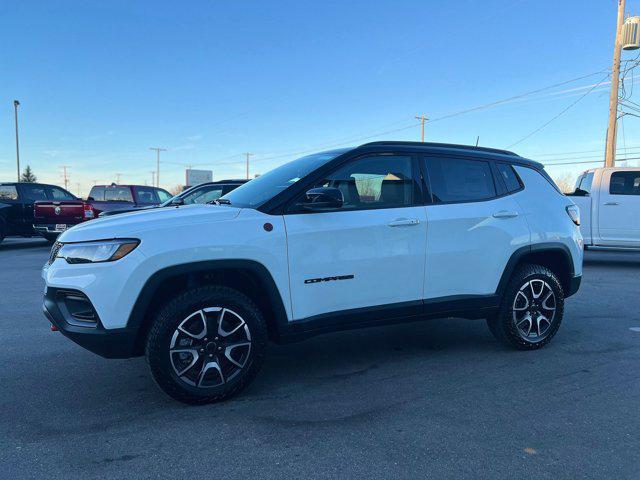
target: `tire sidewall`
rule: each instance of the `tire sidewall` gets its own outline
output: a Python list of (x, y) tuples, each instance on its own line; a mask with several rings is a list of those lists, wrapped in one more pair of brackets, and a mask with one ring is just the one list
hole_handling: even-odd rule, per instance
[[(503, 301), (501, 311), (499, 328), (505, 333), (507, 341), (518, 348), (525, 349), (535, 349), (540, 348), (548, 343), (555, 335), (560, 327), (563, 318), (564, 308), (564, 293), (561, 285), (556, 276), (549, 270), (543, 267), (533, 265), (521, 269), (510, 284)], [(525, 283), (537, 279), (545, 281), (552, 289), (556, 299), (556, 312), (548, 334), (542, 340), (535, 342), (528, 341), (521, 337), (513, 320), (513, 303), (517, 293)]]
[[(265, 323), (260, 313), (250, 300), (239, 292), (223, 287), (202, 287), (186, 293), (169, 302), (159, 313), (156, 320), (156, 331), (147, 345), (147, 357), (154, 376), (158, 382), (156, 373), (161, 372), (161, 377), (173, 383), (173, 387), (185, 392), (188, 396), (212, 400), (228, 396), (241, 388), (253, 379), (259, 369), (265, 353), (267, 340)], [(190, 385), (180, 379), (173, 369), (169, 353), (171, 339), (179, 324), (192, 313), (207, 307), (219, 307), (231, 309), (242, 317), (249, 329), (251, 337), (251, 352), (248, 360), (242, 371), (231, 380), (217, 387), (202, 388)], [(168, 390), (159, 382), (162, 390)]]

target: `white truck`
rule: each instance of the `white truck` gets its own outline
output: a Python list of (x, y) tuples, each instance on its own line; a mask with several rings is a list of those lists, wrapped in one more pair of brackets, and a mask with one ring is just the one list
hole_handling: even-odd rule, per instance
[(585, 247), (640, 249), (640, 168), (596, 168), (585, 171), (577, 179), (575, 191), (569, 195), (580, 209), (581, 215), (581, 232), (584, 239)]

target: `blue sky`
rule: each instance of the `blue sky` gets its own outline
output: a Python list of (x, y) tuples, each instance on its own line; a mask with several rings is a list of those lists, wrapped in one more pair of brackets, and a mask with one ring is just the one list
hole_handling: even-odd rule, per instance
[[(427, 140), (474, 144), (478, 135), (482, 146), (505, 147), (517, 142), (579, 99), (578, 103), (538, 133), (512, 147), (517, 153), (548, 162), (587, 161), (581, 157), (602, 155), (607, 118), (609, 85), (603, 84), (581, 99), (591, 86), (605, 79), (611, 61), (617, 2), (608, 0), (358, 1), (259, 1), (122, 2), (116, 1), (49, 2), (4, 1), (0, 11), (0, 181), (15, 179), (15, 153), (12, 100), (21, 101), (21, 163), (31, 165), (40, 180), (61, 184), (60, 165), (70, 165), (70, 190), (86, 194), (92, 180), (111, 182), (119, 172), (126, 183), (150, 183), (156, 160), (151, 145), (167, 148), (161, 168), (161, 184), (167, 188), (184, 182), (184, 164), (213, 169), (215, 178), (244, 177), (243, 152), (253, 152), (251, 174), (262, 173), (304, 152), (380, 139), (419, 140), (419, 126), (412, 116), (422, 113), (433, 119), (583, 76), (590, 76), (522, 99), (427, 124)], [(640, 118), (627, 116), (618, 147), (640, 145)], [(591, 165), (549, 166), (551, 175), (575, 174)], [(640, 0), (627, 0), (627, 11), (640, 15)]]

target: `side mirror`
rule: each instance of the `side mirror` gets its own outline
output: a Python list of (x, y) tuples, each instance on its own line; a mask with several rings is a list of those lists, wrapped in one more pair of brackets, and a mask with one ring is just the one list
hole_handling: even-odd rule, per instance
[(574, 191), (573, 195), (576, 196), (580, 196), (584, 197), (589, 196), (589, 192), (586, 191), (579, 188), (578, 188)]
[(338, 188), (330, 187), (320, 187), (311, 189), (306, 192), (306, 198), (300, 205), (303, 209), (311, 211), (327, 211), (341, 208), (344, 202), (342, 193)]
[(172, 200), (171, 205), (174, 206), (179, 206), (184, 205), (184, 199), (180, 197), (176, 198), (177, 199)]
[(94, 201), (96, 200), (92, 197), (90, 196), (85, 200), (90, 201)]

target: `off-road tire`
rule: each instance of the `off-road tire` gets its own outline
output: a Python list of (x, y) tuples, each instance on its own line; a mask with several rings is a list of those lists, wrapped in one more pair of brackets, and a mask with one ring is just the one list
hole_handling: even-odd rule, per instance
[[(198, 405), (223, 401), (240, 392), (254, 379), (263, 362), (267, 344), (267, 327), (262, 314), (254, 302), (241, 292), (224, 286), (208, 285), (190, 289), (177, 295), (162, 306), (155, 316), (146, 341), (146, 358), (155, 382), (169, 396), (181, 402)], [(222, 307), (238, 313), (249, 329), (251, 345), (246, 362), (235, 377), (219, 386), (201, 387), (185, 383), (174, 368), (170, 354), (170, 345), (179, 325), (192, 313), (209, 307)]]
[[(555, 274), (549, 269), (543, 266), (534, 264), (524, 264), (514, 272), (505, 290), (498, 313), (488, 318), (487, 322), (490, 330), (495, 337), (505, 345), (521, 350), (535, 350), (543, 347), (550, 342), (557, 332), (562, 321), (564, 309), (564, 294), (562, 286)], [(548, 285), (555, 295), (555, 315), (543, 338), (533, 341), (525, 339), (519, 330), (514, 319), (514, 302), (518, 293), (531, 280), (542, 280)]]

